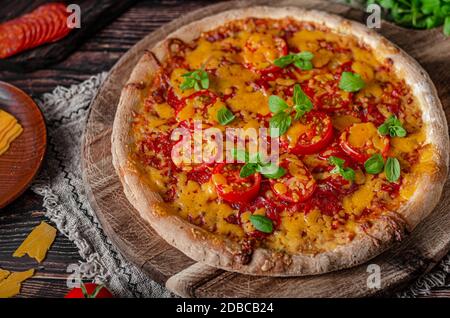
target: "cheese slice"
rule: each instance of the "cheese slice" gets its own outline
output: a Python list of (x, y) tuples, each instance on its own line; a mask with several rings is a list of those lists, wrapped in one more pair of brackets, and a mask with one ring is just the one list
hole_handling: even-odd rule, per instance
[(14, 272), (10, 274), (4, 279), (0, 281), (0, 298), (9, 298), (14, 296), (20, 293), (21, 283), (34, 275), (34, 269), (32, 269), (22, 272)]
[(36, 259), (39, 263), (43, 261), (48, 251), (56, 236), (56, 229), (44, 222), (40, 222), (42, 223), (34, 229), (28, 236), (25, 240), (13, 254), (14, 257), (21, 257), (27, 254), (31, 257)]

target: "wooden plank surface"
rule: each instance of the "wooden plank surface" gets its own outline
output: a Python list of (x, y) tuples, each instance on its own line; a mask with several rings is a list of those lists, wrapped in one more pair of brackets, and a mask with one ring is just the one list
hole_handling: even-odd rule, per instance
[[(111, 24), (93, 36), (76, 51), (63, 61), (59, 63), (25, 75), (11, 72), (0, 72), (0, 80), (6, 81), (17, 86), (33, 96), (48, 92), (58, 85), (67, 86), (78, 83), (101, 71), (108, 71), (127, 50), (143, 37), (160, 26), (186, 13), (217, 1), (179, 0), (168, 1), (141, 1), (130, 9)], [(0, 211), (0, 267), (16, 270), (28, 269), (29, 265), (36, 265), (32, 260), (22, 263), (23, 259), (19, 262), (11, 257), (12, 253), (26, 235), (44, 218), (41, 198), (28, 190), (15, 202), (6, 208)], [(61, 297), (67, 292), (66, 281), (68, 275), (66, 272), (67, 266), (80, 260), (77, 250), (73, 243), (59, 233), (57, 238), (37, 276), (24, 283), (20, 297)], [(0, 20), (7, 16), (15, 16), (19, 10), (23, 10), (30, 5), (30, 1), (18, 1), (0, 0)], [(449, 65), (441, 64), (448, 62), (448, 58), (443, 54), (439, 61), (428, 61), (421, 63), (428, 71), (435, 70), (431, 75), (434, 79), (448, 74)], [(450, 297), (449, 280), (447, 286), (435, 289), (431, 292), (430, 297)], [(440, 96), (450, 96), (450, 86), (438, 87)], [(414, 54), (421, 55), (420, 48)], [(408, 34), (416, 31), (404, 31)], [(143, 267), (152, 265), (147, 263)], [(406, 35), (403, 40), (408, 40)], [(402, 39), (398, 44), (402, 45)], [(450, 83), (449, 77), (446, 82)]]
[[(163, 39), (171, 32), (185, 24), (228, 9), (249, 6), (247, 5), (274, 3), (263, 0), (225, 2), (185, 15), (146, 37), (129, 51), (113, 68), (91, 107), (91, 113), (87, 124), (83, 149), (83, 171), (90, 201), (109, 237), (129, 260), (142, 267), (151, 277), (160, 282), (165, 281), (168, 288), (179, 295), (189, 297), (355, 297), (377, 295), (389, 293), (432, 268), (450, 249), (450, 219), (446, 207), (450, 199), (450, 184), (448, 183), (440, 204), (426, 221), (421, 223), (411, 236), (385, 253), (369, 262), (380, 266), (382, 273), (381, 291), (367, 288), (367, 264), (341, 271), (318, 276), (283, 278), (249, 276), (223, 271), (198, 263), (193, 263), (180, 252), (163, 241), (138, 215), (123, 194), (120, 182), (111, 164), (110, 141), (111, 128), (114, 120), (113, 110), (117, 105), (121, 90), (137, 60), (142, 56), (143, 51)], [(438, 30), (410, 32), (409, 38), (404, 36), (404, 29), (385, 22), (380, 32), (396, 43), (424, 64), (429, 66), (429, 72), (434, 75), (434, 81), (437, 86), (448, 117), (450, 113), (450, 97), (447, 93), (450, 75), (441, 71), (450, 65), (450, 44)], [(296, 4), (308, 8), (320, 9), (361, 21), (364, 13), (355, 9), (321, 0), (278, 1), (276, 5), (283, 6)], [(113, 203), (116, 209), (109, 209)], [(158, 259), (164, 255), (164, 260)]]

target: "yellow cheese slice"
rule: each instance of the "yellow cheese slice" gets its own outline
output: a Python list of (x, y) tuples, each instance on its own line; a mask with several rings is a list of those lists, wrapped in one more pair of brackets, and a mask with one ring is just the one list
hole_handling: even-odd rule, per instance
[(6, 270), (4, 270), (0, 268), (0, 283), (6, 278), (10, 275), (10, 272)]
[(30, 269), (30, 270), (22, 272), (14, 272), (12, 273), (0, 282), (0, 298), (9, 298), (14, 296), (20, 293), (21, 283), (34, 275), (34, 269)]
[(13, 141), (22, 133), (23, 129), (21, 125), (17, 121), (14, 116), (0, 109), (0, 156), (8, 150), (11, 143)]
[(56, 229), (44, 222), (40, 222), (42, 223), (34, 229), (28, 236), (25, 240), (13, 254), (14, 257), (21, 257), (27, 254), (31, 257), (36, 259), (39, 263), (43, 261), (48, 251), (56, 236)]

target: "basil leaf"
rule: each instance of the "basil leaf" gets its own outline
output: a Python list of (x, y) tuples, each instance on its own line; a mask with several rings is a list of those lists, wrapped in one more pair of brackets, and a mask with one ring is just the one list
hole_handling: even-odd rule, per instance
[(380, 4), (383, 8), (388, 9), (392, 8), (394, 5), (394, 0), (380, 0)]
[(258, 164), (251, 163), (247, 163), (241, 168), (240, 173), (240, 177), (242, 178), (246, 178), (256, 173), (257, 165)]
[(259, 166), (257, 170), (263, 175), (267, 178), (274, 179), (276, 179), (282, 177), (284, 174), (285, 176), (286, 171), (285, 169), (273, 163), (268, 164), (270, 165), (263, 166)]
[(224, 107), (218, 110), (217, 117), (218, 122), (222, 125), (226, 125), (233, 121), (235, 119), (235, 115), (229, 110), (225, 107)]
[(389, 132), (389, 125), (385, 123), (385, 124), (380, 125), (378, 128), (378, 132), (382, 135), (387, 135)]
[(302, 70), (309, 70), (313, 69), (313, 65), (310, 61), (300, 60), (296, 60), (294, 63), (294, 65)]
[(383, 157), (379, 154), (375, 154), (365, 161), (364, 166), (367, 173), (372, 174), (377, 174), (383, 171), (384, 166), (384, 162)]
[(192, 88), (193, 88), (197, 91), (203, 89), (208, 89), (209, 87), (209, 79), (208, 74), (205, 70), (201, 69), (197, 70), (195, 70), (181, 75), (184, 79), (183, 83), (180, 84), (180, 89), (185, 90)]
[(422, 0), (422, 4), (421, 9), (422, 13), (426, 14), (430, 14), (434, 13), (434, 11), (440, 7), (440, 0)]
[(270, 135), (273, 137), (278, 137), (282, 135), (287, 131), (290, 126), (292, 122), (292, 120), (290, 115), (284, 112), (280, 112), (272, 116), (269, 123), (270, 131)]
[(391, 137), (405, 137), (407, 133), (405, 129), (401, 126), (393, 126), (389, 128), (389, 133)]
[(353, 169), (346, 167), (348, 168), (343, 168), (340, 170), (340, 174), (341, 174), (343, 178), (349, 181), (354, 181), (355, 177), (355, 171)]
[(273, 225), (272, 220), (265, 216), (261, 215), (250, 215), (250, 220), (252, 224), (257, 230), (262, 232), (265, 233), (272, 233), (273, 229)]
[(363, 88), (364, 88), (365, 84), (363, 80), (360, 75), (355, 73), (349, 72), (343, 72), (339, 83), (339, 88), (345, 91), (350, 92), (354, 92), (358, 91)]
[(277, 113), (286, 110), (288, 107), (287, 103), (281, 98), (280, 97), (275, 95), (271, 95), (269, 98), (269, 108), (272, 113)]
[(392, 137), (405, 137), (407, 133), (407, 132), (403, 127), (401, 122), (396, 116), (392, 115), (387, 119), (386, 119), (384, 123), (378, 127), (378, 131), (381, 135), (385, 135), (389, 134)]
[(244, 150), (240, 149), (233, 149), (232, 153), (234, 157), (239, 162), (246, 163), (249, 161), (249, 157), (248, 153)]
[(274, 65), (278, 66), (279, 67), (283, 68), (291, 64), (294, 60), (294, 56), (293, 54), (289, 54), (285, 56), (283, 56), (279, 58), (274, 61)]
[(386, 160), (385, 171), (386, 179), (390, 182), (395, 182), (399, 179), (401, 171), (400, 163), (399, 163), (398, 159), (390, 157)]
[(335, 165), (339, 167), (342, 167), (345, 162), (346, 161), (342, 159), (334, 156), (331, 156), (328, 158), (328, 162), (333, 165)]
[(313, 108), (313, 105), (311, 101), (308, 96), (304, 93), (299, 84), (295, 84), (293, 93), (294, 111), (295, 109), (296, 113), (295, 119), (298, 119)]
[(295, 59), (297, 60), (299, 59), (303, 60), (308, 61), (312, 60), (314, 58), (314, 54), (308, 51), (304, 51), (295, 55)]

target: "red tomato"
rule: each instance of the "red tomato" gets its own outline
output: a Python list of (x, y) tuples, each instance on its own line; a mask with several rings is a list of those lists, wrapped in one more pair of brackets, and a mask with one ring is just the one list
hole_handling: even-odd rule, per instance
[(344, 152), (354, 160), (360, 163), (364, 163), (368, 159), (374, 154), (379, 153), (384, 157), (388, 155), (390, 139), (386, 136), (382, 136), (378, 133), (377, 129), (373, 123), (368, 122), (366, 123), (360, 123), (354, 124), (345, 130), (340, 137), (340, 145)]
[(92, 283), (83, 283), (82, 282), (83, 286), (78, 288), (74, 288), (65, 295), (64, 298), (112, 298), (114, 297), (109, 291), (106, 287)]
[(278, 179), (270, 179), (270, 185), (273, 192), (281, 199), (290, 202), (296, 203), (304, 201), (311, 197), (316, 187), (316, 183), (308, 169), (298, 157), (290, 155), (292, 156), (287, 156), (281, 159), (280, 166), (286, 170), (286, 174)]
[[(304, 155), (316, 153), (326, 147), (333, 139), (333, 128), (331, 118), (325, 113), (316, 111), (312, 111), (301, 117), (299, 122), (302, 128), (300, 134), (294, 137), (298, 138), (296, 144), (287, 146), (289, 152), (298, 155)], [(283, 139), (289, 137), (283, 136)], [(285, 142), (289, 142), (289, 140), (285, 140)]]
[(216, 166), (213, 172), (212, 179), (219, 197), (228, 202), (233, 203), (246, 203), (257, 197), (261, 184), (261, 174), (256, 173), (246, 178), (241, 178), (239, 174), (242, 164), (227, 164), (223, 163)]
[(266, 74), (275, 72), (281, 68), (278, 67), (272, 64), (278, 58), (288, 54), (288, 48), (286, 42), (281, 38), (269, 34), (255, 33), (249, 37), (244, 46), (243, 50), (244, 62), (244, 66), (261, 74)]
[(173, 89), (174, 88), (169, 88), (169, 90), (167, 92), (167, 99), (166, 99), (168, 104), (177, 111), (178, 111), (185, 106), (184, 101), (177, 97)]

